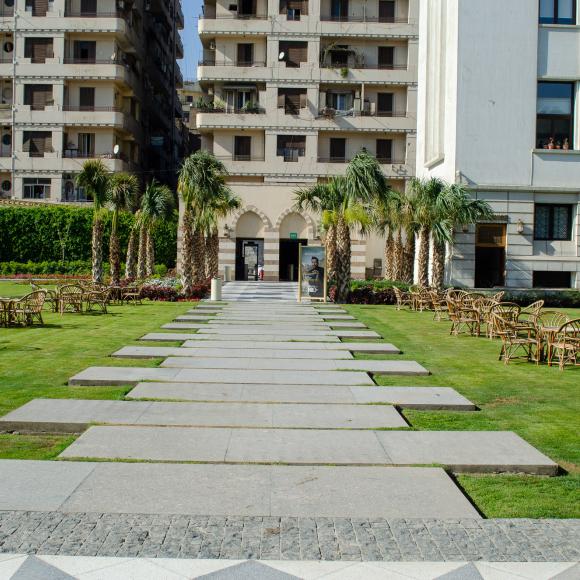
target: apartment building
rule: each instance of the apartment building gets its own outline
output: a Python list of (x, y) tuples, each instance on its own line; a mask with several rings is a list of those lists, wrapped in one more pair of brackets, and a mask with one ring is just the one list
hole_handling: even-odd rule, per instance
[[(294, 210), (294, 191), (345, 172), (347, 162), (363, 147), (377, 158), (394, 188), (404, 188), (408, 179), (415, 174), (418, 32), (419, 0), (206, 0), (198, 28), (204, 51), (198, 70), (198, 80), (204, 93), (204, 103), (199, 103), (195, 122), (204, 147), (223, 161), (229, 173), (229, 185), (243, 199), (243, 208), (223, 222), (220, 233), (220, 266), (222, 274), (227, 266), (240, 279), (257, 279), (257, 264), (264, 264), (266, 280), (297, 279), (298, 244), (320, 245), (319, 217)], [(355, 278), (382, 271), (383, 243), (379, 239), (354, 239), (352, 271)]]
[(182, 137), (177, 120), (181, 118), (181, 106), (175, 89), (183, 83), (176, 59), (183, 58), (183, 48), (179, 35), (185, 24), (179, 0), (0, 0), (0, 143), (0, 196), (16, 199), (31, 199), (55, 202), (86, 201), (85, 193), (76, 187), (74, 179), (86, 159), (102, 159), (110, 172), (127, 171), (136, 172), (145, 179), (155, 177), (172, 183), (182, 146)]
[(204, 93), (199, 83), (195, 81), (184, 81), (182, 88), (177, 89), (182, 108), (182, 118), (185, 130), (184, 137), (186, 153), (191, 153), (200, 149), (201, 145), (200, 135), (196, 125), (196, 116), (198, 104), (204, 100)]
[(474, 287), (504, 286), (518, 288), (580, 287), (580, 23), (578, 19), (580, 4), (574, 0), (429, 0), (420, 18), (418, 135), (417, 144), (417, 174), (423, 177), (436, 176), (468, 185), (475, 195), (488, 201), (496, 212), (495, 220), (458, 232), (447, 262), (448, 283)]

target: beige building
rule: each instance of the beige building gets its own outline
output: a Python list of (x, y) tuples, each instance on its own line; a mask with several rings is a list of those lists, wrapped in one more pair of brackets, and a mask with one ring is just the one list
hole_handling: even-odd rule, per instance
[(190, 153), (200, 148), (200, 136), (196, 124), (196, 116), (197, 106), (204, 98), (204, 93), (199, 83), (194, 81), (184, 81), (182, 87), (178, 89), (178, 95), (181, 103), (183, 124), (185, 129), (184, 140), (187, 143), (185, 149)]
[(183, 48), (178, 32), (185, 24), (179, 0), (0, 0), (0, 123), (0, 196), (15, 199), (34, 199), (55, 202), (86, 201), (84, 193), (75, 187), (74, 178), (86, 159), (98, 158), (103, 160), (110, 171), (129, 171), (138, 173), (146, 179), (153, 176), (172, 182), (182, 145), (176, 118), (181, 116), (181, 108), (175, 89), (183, 83), (176, 59), (183, 57)]
[[(239, 0), (235, 3), (224, 0), (207, 0), (198, 26), (204, 53), (197, 72), (205, 102), (197, 110), (195, 124), (201, 136), (202, 146), (223, 160), (229, 172), (230, 186), (242, 197), (244, 208), (221, 224), (220, 267), (235, 270), (237, 279), (255, 279), (258, 264), (264, 264), (266, 280), (288, 280), (297, 274), (298, 244), (319, 245), (321, 233), (317, 216), (297, 213), (293, 208), (295, 190), (343, 173), (349, 160), (364, 147), (379, 160), (393, 187), (402, 189), (415, 171), (416, 137), (418, 34), (419, 0)], [(381, 269), (383, 253), (382, 240), (353, 240), (352, 277), (359, 278)]]

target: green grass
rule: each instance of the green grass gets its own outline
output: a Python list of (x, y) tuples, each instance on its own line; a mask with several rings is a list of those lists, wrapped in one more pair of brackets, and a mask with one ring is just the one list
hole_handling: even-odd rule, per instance
[[(377, 377), (377, 383), (384, 385), (428, 385), (453, 387), (481, 408), (478, 412), (453, 412), (405, 410), (404, 415), (414, 428), (424, 430), (512, 430), (561, 465), (563, 475), (553, 478), (526, 476), (480, 476), (462, 475), (456, 479), (481, 511), (488, 517), (580, 517), (580, 436), (578, 427), (580, 414), (580, 367), (559, 371), (557, 367), (538, 366), (524, 361), (513, 361), (507, 366), (497, 360), (501, 343), (481, 337), (449, 336), (449, 322), (433, 322), (431, 313), (399, 312), (393, 307), (367, 306), (348, 306), (351, 313), (404, 351), (400, 358), (419, 361), (433, 374), (428, 377)], [(580, 318), (580, 310), (568, 310), (571, 315)]]
[[(62, 316), (48, 312), (43, 313), (45, 325), (26, 328), (0, 328), (0, 412), (1, 416), (35, 398), (122, 399), (131, 387), (69, 387), (66, 383), (71, 376), (90, 366), (158, 366), (160, 359), (135, 360), (110, 358), (110, 354), (124, 346), (138, 344), (137, 339), (146, 333), (159, 331), (160, 326), (188, 310), (193, 305), (184, 303), (162, 303), (146, 302), (142, 305), (112, 306), (108, 315), (94, 314), (66, 314)], [(71, 442), (70, 436), (5, 434), (0, 436), (0, 459), (53, 459)], [(0, 296), (7, 297), (24, 295), (29, 291), (30, 285), (0, 282)], [(169, 347), (173, 343), (162, 343)]]

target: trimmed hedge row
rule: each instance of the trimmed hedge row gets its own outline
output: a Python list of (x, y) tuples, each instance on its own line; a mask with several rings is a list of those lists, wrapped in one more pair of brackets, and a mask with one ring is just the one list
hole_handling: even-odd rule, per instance
[[(92, 219), (93, 211), (91, 207), (83, 208), (64, 206), (52, 206), (18, 207), (0, 207), (0, 262), (39, 263), (78, 262), (91, 260)], [(173, 268), (176, 262), (177, 220), (167, 223), (159, 224), (153, 233), (157, 263)], [(134, 215), (122, 212), (119, 222), (119, 233), (122, 256), (125, 255), (130, 228), (134, 222)], [(108, 241), (110, 230), (110, 213), (105, 218), (104, 250), (103, 257), (106, 262), (108, 254)]]

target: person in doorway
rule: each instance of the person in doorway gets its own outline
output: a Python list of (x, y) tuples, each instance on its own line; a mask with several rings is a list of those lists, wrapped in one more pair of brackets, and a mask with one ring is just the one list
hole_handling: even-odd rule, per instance
[(258, 267), (258, 279), (261, 281), (265, 280), (264, 279), (264, 266), (261, 264), (259, 264)]

